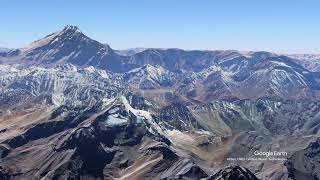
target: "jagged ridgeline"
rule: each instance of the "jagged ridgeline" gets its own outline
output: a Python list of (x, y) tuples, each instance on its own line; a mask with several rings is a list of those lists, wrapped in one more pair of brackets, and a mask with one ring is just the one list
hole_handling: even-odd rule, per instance
[[(110, 47), (86, 36), (76, 26), (67, 26), (61, 30), (51, 34), (21, 49), (0, 49), (0, 179), (89, 179), (231, 179), (316, 179), (320, 178), (318, 170), (320, 115), (319, 94), (320, 90), (318, 66), (312, 60), (316, 56), (282, 55), (266, 52), (243, 52), (232, 50), (218, 51), (187, 51), (179, 49), (150, 49), (146, 48), (123, 50), (114, 50)], [(229, 158), (253, 158), (257, 152), (279, 152), (286, 152), (285, 161), (230, 161)]]

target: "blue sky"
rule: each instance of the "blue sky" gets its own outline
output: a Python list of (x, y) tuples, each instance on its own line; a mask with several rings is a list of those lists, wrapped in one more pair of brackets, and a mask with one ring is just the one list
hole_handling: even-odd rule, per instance
[(23, 1), (19, 0), (3, 0), (0, 5), (1, 26), (0, 31), (0, 47), (22, 47), (33, 41), (62, 28), (67, 24), (76, 25), (87, 35), (101, 42), (109, 43), (112, 48), (119, 49), (134, 47), (155, 47), (168, 48), (172, 47), (188, 49), (226, 49), (249, 50), (260, 50), (289, 53), (320, 53), (320, 1), (316, 0), (232, 0), (156, 0), (123, 0), (105, 1), (57, 0), (52, 1), (36, 0)]

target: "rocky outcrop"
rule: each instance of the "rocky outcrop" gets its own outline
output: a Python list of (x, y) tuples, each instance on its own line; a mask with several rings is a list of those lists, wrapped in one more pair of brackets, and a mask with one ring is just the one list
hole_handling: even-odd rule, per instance
[(210, 177), (203, 179), (206, 180), (258, 180), (258, 179), (251, 171), (246, 168), (238, 166), (231, 166), (220, 170), (220, 171), (215, 174), (210, 176)]
[(296, 152), (287, 160), (286, 164), (285, 164), (287, 168), (289, 173), (289, 177), (295, 180), (307, 180), (312, 179), (316, 180), (320, 179), (320, 139), (318, 139), (314, 142), (310, 143), (308, 147), (302, 150)]

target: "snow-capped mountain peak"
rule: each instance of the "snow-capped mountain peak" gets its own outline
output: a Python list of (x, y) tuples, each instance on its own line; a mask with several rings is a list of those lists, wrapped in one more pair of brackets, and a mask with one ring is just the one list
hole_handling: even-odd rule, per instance
[(22, 52), (28, 53), (29, 52), (36, 49), (46, 47), (46, 49), (62, 47), (61, 46), (68, 41), (73, 41), (74, 43), (78, 41), (80, 43), (87, 42), (91, 40), (91, 39), (83, 34), (77, 26), (66, 25), (62, 30), (57, 31), (42, 38), (33, 42), (26, 47), (22, 48)]
[(32, 43), (26, 47), (21, 49), (20, 50), (18, 55), (13, 58), (18, 59), (21, 63), (32, 64), (54, 64), (52, 65), (60, 64), (69, 63), (82, 66), (89, 66), (98, 67), (102, 69), (112, 69), (115, 67), (121, 69), (120, 65), (123, 58), (120, 55), (116, 54), (110, 46), (102, 44), (99, 42), (94, 40), (82, 33), (80, 29), (76, 26), (67, 25), (61, 30), (55, 32), (46, 36), (43, 38)]
[(65, 26), (61, 32), (70, 33), (82, 33), (80, 29), (76, 26), (72, 25), (69, 25)]

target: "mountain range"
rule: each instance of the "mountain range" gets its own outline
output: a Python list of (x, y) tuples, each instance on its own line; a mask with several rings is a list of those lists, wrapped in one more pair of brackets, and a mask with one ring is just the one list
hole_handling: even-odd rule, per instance
[[(20, 49), (0, 49), (0, 179), (202, 179), (313, 179), (320, 179), (317, 161), (320, 152), (319, 148), (320, 72), (317, 55), (281, 55), (269, 52), (247, 52), (232, 50), (195, 50), (144, 48), (121, 50), (114, 50), (109, 45), (98, 42), (86, 36), (75, 26), (68, 26)], [(255, 161), (230, 160), (230, 158), (252, 158), (256, 151), (263, 152), (286, 151), (285, 160)]]

